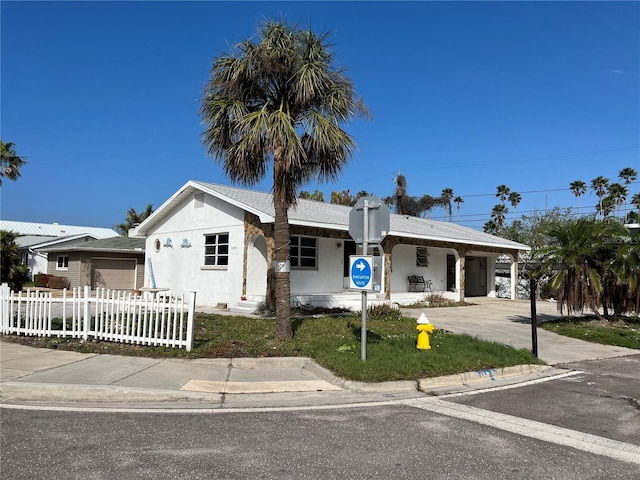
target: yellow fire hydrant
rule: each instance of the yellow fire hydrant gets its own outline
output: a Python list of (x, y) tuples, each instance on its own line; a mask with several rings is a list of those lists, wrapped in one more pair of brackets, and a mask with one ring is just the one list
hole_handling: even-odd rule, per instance
[(429, 334), (433, 332), (435, 328), (435, 326), (429, 322), (425, 314), (423, 312), (417, 320), (417, 326), (416, 328), (418, 332), (417, 341), (417, 349), (431, 349), (429, 337)]

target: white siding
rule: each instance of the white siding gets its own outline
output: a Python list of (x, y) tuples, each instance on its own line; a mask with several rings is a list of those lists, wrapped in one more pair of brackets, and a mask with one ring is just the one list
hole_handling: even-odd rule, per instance
[(295, 269), (291, 269), (291, 295), (306, 294), (330, 293), (343, 291), (343, 247), (337, 248), (338, 239), (318, 238), (318, 255), (317, 262), (318, 268), (313, 270)]
[(407, 292), (409, 287), (407, 277), (410, 275), (422, 275), (425, 281), (431, 280), (433, 292), (442, 292), (446, 291), (446, 261), (447, 254), (452, 252), (446, 249), (432, 247), (428, 247), (429, 257), (429, 267), (420, 267), (416, 266), (416, 246), (410, 245), (397, 245), (392, 252), (391, 292)]
[[(242, 280), (244, 225), (244, 211), (207, 195), (204, 200), (204, 205), (196, 208), (193, 196), (181, 203), (164, 222), (160, 223), (147, 234), (146, 247), (146, 257), (151, 260), (156, 286), (160, 288), (169, 288), (174, 295), (191, 291), (196, 291), (198, 303), (202, 305), (215, 305), (219, 303), (235, 303), (240, 300), (242, 292)], [(227, 267), (208, 268), (204, 267), (204, 243), (206, 234), (229, 232), (229, 263)], [(152, 285), (148, 263), (145, 272), (145, 287)], [(156, 253), (155, 240), (160, 240), (160, 250)], [(169, 238), (173, 247), (164, 246)], [(191, 247), (182, 247), (184, 240)]]

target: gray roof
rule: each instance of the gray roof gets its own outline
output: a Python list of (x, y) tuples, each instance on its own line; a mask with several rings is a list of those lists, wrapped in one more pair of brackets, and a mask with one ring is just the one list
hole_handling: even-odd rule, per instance
[[(464, 244), (521, 250), (530, 250), (529, 246), (452, 223), (391, 213), (389, 235)], [(144, 235), (147, 229), (157, 222), (171, 214), (174, 206), (197, 191), (202, 191), (235, 205), (258, 216), (263, 223), (272, 223), (274, 219), (273, 195), (269, 193), (210, 183), (195, 181), (189, 181), (139, 226), (138, 232)], [(352, 207), (310, 200), (299, 199), (297, 205), (289, 210), (289, 223), (293, 225), (310, 226), (345, 231), (349, 231), (349, 214)]]
[(112, 238), (102, 239), (84, 242), (80, 244), (58, 247), (53, 246), (49, 248), (43, 248), (42, 251), (54, 251), (58, 252), (63, 251), (116, 252), (144, 253), (145, 247), (145, 238), (121, 237), (114, 237)]
[(79, 226), (68, 225), (27, 222), (4, 220), (0, 220), (0, 230), (16, 232), (19, 236), (40, 236), (57, 237), (86, 234), (90, 234), (97, 239), (115, 237), (119, 234), (110, 228)]

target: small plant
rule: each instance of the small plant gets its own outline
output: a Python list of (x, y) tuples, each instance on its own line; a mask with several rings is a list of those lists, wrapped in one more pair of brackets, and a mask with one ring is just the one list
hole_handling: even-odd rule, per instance
[(369, 319), (382, 320), (396, 320), (402, 317), (400, 309), (393, 305), (386, 303), (382, 304), (374, 305), (367, 309), (367, 316)]
[(451, 300), (444, 297), (442, 294), (433, 293), (426, 296), (425, 300), (427, 304), (431, 307), (447, 307), (456, 303)]

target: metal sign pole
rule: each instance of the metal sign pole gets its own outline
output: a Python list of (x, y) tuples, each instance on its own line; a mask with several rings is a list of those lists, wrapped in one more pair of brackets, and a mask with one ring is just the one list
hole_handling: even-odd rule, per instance
[(537, 282), (535, 278), (530, 278), (530, 294), (531, 316), (531, 323), (532, 345), (532, 352), (535, 357), (538, 357), (537, 327), (536, 297), (537, 289)]
[[(366, 362), (366, 345), (367, 335), (366, 331), (367, 317), (367, 293), (365, 289), (361, 293), (361, 360)], [(363, 207), (363, 235), (362, 254), (366, 256), (368, 253), (368, 215), (369, 205), (368, 200), (364, 200)]]

